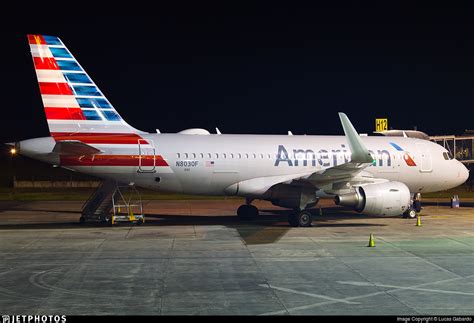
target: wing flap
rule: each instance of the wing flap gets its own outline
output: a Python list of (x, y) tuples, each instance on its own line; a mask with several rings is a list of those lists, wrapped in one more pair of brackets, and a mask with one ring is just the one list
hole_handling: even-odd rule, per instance
[(354, 177), (366, 168), (368, 164), (352, 163), (350, 162), (320, 171), (313, 173), (305, 179), (307, 180), (317, 187), (323, 186), (327, 184), (350, 179)]

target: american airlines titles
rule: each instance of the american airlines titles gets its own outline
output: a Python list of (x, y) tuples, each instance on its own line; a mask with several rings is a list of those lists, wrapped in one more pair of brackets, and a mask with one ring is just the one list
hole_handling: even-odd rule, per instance
[[(347, 150), (345, 144), (340, 144), (341, 148), (329, 150), (325, 149), (320, 149), (316, 154), (314, 150), (308, 149), (293, 149), (293, 153), (291, 156), (283, 145), (279, 145), (277, 155), (274, 166), (278, 166), (283, 163), (291, 167), (296, 166), (316, 166), (316, 163), (323, 167), (336, 166), (340, 164), (349, 162), (350, 158), (351, 152)], [(392, 157), (388, 150), (377, 150), (376, 152), (369, 150), (369, 152), (373, 158), (372, 166), (384, 166), (391, 167), (392, 163)]]

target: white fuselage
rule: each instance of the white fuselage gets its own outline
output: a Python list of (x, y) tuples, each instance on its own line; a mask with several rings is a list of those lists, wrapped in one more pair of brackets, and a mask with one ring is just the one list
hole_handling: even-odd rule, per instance
[[(273, 135), (213, 135), (165, 134), (143, 134), (142, 138), (148, 143), (115, 145), (103, 144), (89, 144), (101, 150), (103, 155), (112, 156), (110, 164), (95, 165), (93, 161), (82, 166), (80, 159), (71, 165), (60, 165), (67, 168), (101, 177), (115, 179), (124, 183), (134, 183), (139, 186), (161, 191), (208, 195), (237, 195), (258, 197), (258, 193), (239, 191), (233, 185), (250, 179), (286, 178), (293, 178), (296, 174), (307, 175), (340, 165), (350, 160), (351, 153), (345, 136), (295, 136)], [(444, 190), (460, 185), (467, 179), (468, 171), (458, 160), (444, 158), (445, 149), (437, 144), (419, 139), (396, 137), (360, 137), (374, 159), (374, 164), (364, 169), (364, 174), (377, 178), (401, 182), (407, 185), (411, 192), (431, 192)], [(44, 153), (51, 152), (55, 143), (52, 137), (27, 140), (21, 142), (21, 152), (28, 156), (52, 163), (58, 163), (58, 157)], [(131, 165), (114, 164), (114, 156), (136, 156), (139, 164)], [(322, 193), (332, 194), (333, 189), (329, 187), (320, 187)], [(140, 164), (140, 158), (151, 158), (152, 162)], [(407, 158), (412, 160), (411, 166)]]

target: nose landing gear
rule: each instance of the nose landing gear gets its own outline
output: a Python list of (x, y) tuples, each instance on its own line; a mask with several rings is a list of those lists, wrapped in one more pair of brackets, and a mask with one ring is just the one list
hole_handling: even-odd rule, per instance
[(417, 217), (417, 213), (415, 209), (412, 207), (410, 207), (403, 215), (404, 218), (413, 219)]
[(410, 219), (414, 219), (418, 216), (417, 215), (421, 210), (422, 209), (421, 204), (421, 194), (419, 193), (415, 193), (413, 197), (412, 203), (408, 210), (403, 213), (403, 217), (406, 218)]

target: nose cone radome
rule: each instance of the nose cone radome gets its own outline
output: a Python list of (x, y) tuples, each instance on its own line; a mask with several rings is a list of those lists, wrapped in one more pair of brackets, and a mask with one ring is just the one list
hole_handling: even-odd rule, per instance
[(459, 163), (459, 168), (460, 168), (459, 172), (459, 176), (460, 184), (458, 185), (460, 185), (466, 182), (469, 177), (469, 170), (461, 163)]

